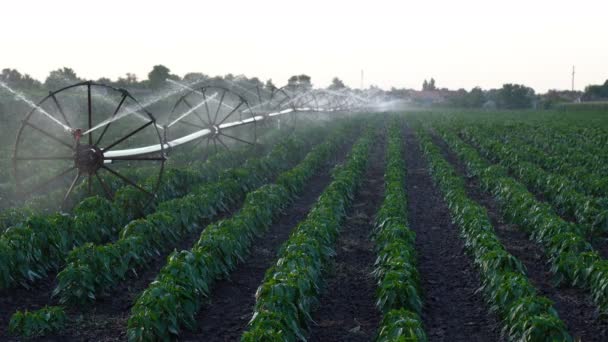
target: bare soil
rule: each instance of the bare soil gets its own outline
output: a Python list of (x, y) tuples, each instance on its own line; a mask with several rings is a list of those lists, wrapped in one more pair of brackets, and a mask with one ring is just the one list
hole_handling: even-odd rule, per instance
[(500, 327), (497, 317), (490, 313), (481, 293), (476, 291), (481, 287), (480, 277), (472, 262), (471, 257), (466, 254), (463, 241), (459, 235), (459, 228), (452, 223), (449, 210), (439, 190), (435, 185), (429, 173), (425, 157), (419, 146), (419, 142), (409, 126), (405, 131), (406, 142), (405, 155), (407, 166), (407, 186), (409, 218), (411, 227), (417, 234), (416, 247), (418, 254), (418, 268), (420, 273), (424, 307), (422, 314), (423, 322), (429, 341), (477, 341), (481, 342), (500, 341)]
[(348, 212), (335, 246), (336, 257), (326, 271), (326, 282), (317, 308), (313, 314), (313, 320), (316, 324), (311, 329), (309, 341), (371, 341), (375, 335), (382, 315), (376, 307), (376, 283), (372, 273), (376, 255), (373, 242), (370, 236), (374, 227), (374, 218), (383, 200), (384, 188), (385, 153), (386, 147), (385, 134), (381, 135), (372, 149), (367, 170), (353, 203)]

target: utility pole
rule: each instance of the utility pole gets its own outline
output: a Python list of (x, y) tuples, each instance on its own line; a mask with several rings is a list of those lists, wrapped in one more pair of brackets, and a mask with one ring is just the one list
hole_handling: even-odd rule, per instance
[(364, 72), (362, 68), (361, 70), (361, 88), (363, 91), (364, 87)]
[(573, 66), (572, 69), (572, 76), (571, 85), (572, 91), (574, 91), (574, 87), (575, 73), (575, 66)]

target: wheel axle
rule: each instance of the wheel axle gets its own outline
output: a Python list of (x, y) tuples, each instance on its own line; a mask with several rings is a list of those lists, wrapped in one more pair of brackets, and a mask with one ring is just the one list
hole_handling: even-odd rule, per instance
[(75, 166), (82, 174), (86, 174), (90, 175), (94, 174), (103, 166), (104, 162), (104, 158), (103, 151), (95, 145), (78, 144), (76, 148), (74, 160), (75, 162)]

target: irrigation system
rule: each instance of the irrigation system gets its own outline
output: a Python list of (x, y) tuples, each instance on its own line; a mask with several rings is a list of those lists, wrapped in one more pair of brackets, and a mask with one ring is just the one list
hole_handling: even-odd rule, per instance
[[(13, 154), (13, 170), (18, 194), (24, 196), (64, 187), (63, 201), (64, 205), (77, 187), (82, 186), (89, 195), (93, 193), (93, 184), (97, 182), (107, 197), (112, 198), (114, 193), (104, 173), (147, 194), (152, 202), (161, 183), (164, 166), (168, 154), (181, 146), (192, 143), (205, 144), (205, 151), (228, 149), (237, 145), (256, 145), (258, 135), (256, 130), (272, 126), (288, 132), (294, 131), (298, 116), (312, 116), (319, 113), (350, 112), (368, 107), (372, 101), (348, 90), (335, 91), (310, 89), (298, 90), (288, 87), (269, 89), (259, 86), (252, 89), (239, 85), (191, 85), (169, 80), (179, 89), (142, 105), (128, 90), (90, 81), (77, 83), (51, 92), (27, 112), (17, 133)], [(113, 167), (124, 163), (129, 166), (142, 166), (155, 169), (156, 183), (142, 186), (126, 172)], [(178, 97), (163, 123), (158, 122), (149, 109), (149, 105), (176, 93)], [(115, 124), (120, 119), (121, 125)]]

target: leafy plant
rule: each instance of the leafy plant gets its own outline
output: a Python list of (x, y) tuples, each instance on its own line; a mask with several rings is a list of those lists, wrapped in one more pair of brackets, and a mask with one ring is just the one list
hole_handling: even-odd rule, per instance
[(67, 321), (66, 315), (62, 307), (51, 307), (47, 306), (34, 312), (24, 311), (18, 311), (12, 315), (9, 325), (9, 332), (12, 334), (22, 336), (28, 338), (43, 336), (44, 335), (61, 331), (64, 327)]
[(334, 170), (333, 180), (319, 198), (304, 221), (300, 222), (290, 237), (281, 248), (278, 261), (266, 274), (263, 282), (256, 292), (256, 303), (253, 317), (247, 330), (242, 337), (242, 341), (254, 341), (267, 340), (288, 341), (303, 340), (311, 318), (310, 313), (319, 293), (319, 284), (321, 280), (323, 267), (335, 253), (331, 248), (336, 239), (342, 222), (367, 165), (368, 156), (372, 140), (372, 133), (368, 131), (353, 147), (344, 165)]

